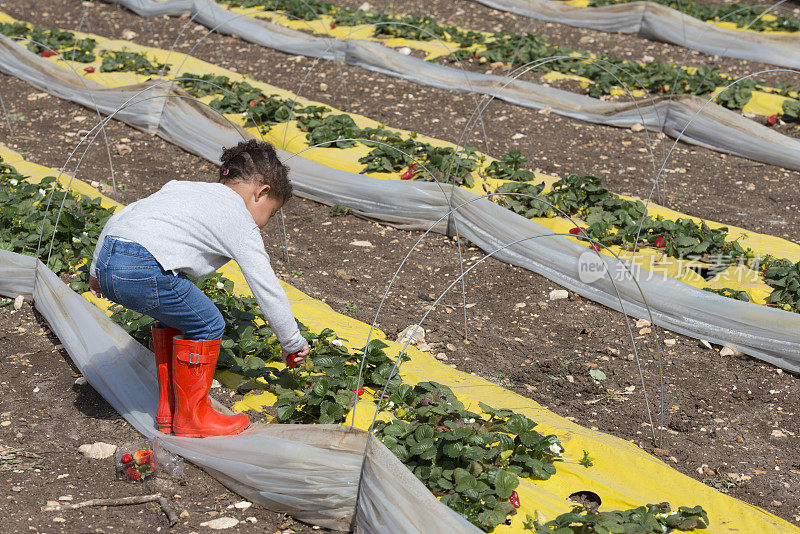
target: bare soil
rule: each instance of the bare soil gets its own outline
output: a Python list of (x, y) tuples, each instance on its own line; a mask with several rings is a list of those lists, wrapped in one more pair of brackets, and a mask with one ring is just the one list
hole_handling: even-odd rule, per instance
[[(464, 341), (461, 295), (450, 294), (425, 323), (427, 342), (445, 364), (490, 379), (585, 426), (623, 437), (662, 457), (681, 472), (793, 522), (800, 523), (800, 456), (792, 444), (797, 437), (800, 382), (795, 376), (748, 357), (724, 357), (689, 338), (658, 329), (659, 337), (676, 341), (664, 349), (664, 443), (654, 443), (632, 347), (621, 315), (570, 293), (570, 299), (550, 301), (547, 294), (558, 286), (539, 275), (489, 259), (467, 279), (468, 343)], [(371, 323), (387, 282), (419, 235), (350, 216), (331, 218), (328, 207), (297, 198), (286, 206), (289, 264), (283, 263), (276, 228), (271, 224), (263, 234), (277, 272), (286, 280), (340, 312)], [(798, 222), (796, 174), (693, 147), (680, 146), (675, 161), (686, 173), (674, 173), (667, 187), (672, 208), (793, 239)], [(500, 103), (487, 114), (488, 153), (500, 154), (517, 147), (540, 169), (562, 175), (568, 171), (600, 173), (617, 192), (640, 194), (650, 188), (643, 170), (647, 165), (629, 131), (593, 126)], [(454, 138), (474, 104), (471, 96), (423, 87), (338, 64), (320, 62), (302, 94), (401, 127), (444, 138)], [(17, 147), (32, 161), (60, 168), (75, 142), (74, 134), (92, 120), (88, 110), (50, 96), (28, 100), (37, 91), (16, 79), (2, 75), (3, 99), (15, 118), (15, 136), (0, 133), (0, 141)], [(109, 126), (117, 178), (127, 189), (108, 193), (126, 203), (151, 193), (172, 178), (213, 179), (214, 168), (198, 158), (117, 122)], [(458, 273), (457, 246), (445, 237), (432, 236), (416, 251), (397, 281), (377, 322), (390, 338), (420, 319), (430, 303)], [(245, 43), (237, 39), (213, 35), (197, 49), (201, 57), (293, 90), (312, 63)], [(162, 19), (147, 21), (114, 6), (91, 5), (91, 31), (118, 38), (125, 27), (140, 33), (143, 43), (169, 47), (184, 21)], [(659, 420), (659, 377), (651, 328), (641, 324), (634, 332), (655, 425)], [(75, 28), (83, 11), (77, 3), (54, 0), (27, 7), (29, 21)], [(42, 401), (49, 411), (76, 401), (69, 368), (59, 355), (63, 370), (47, 373), (63, 377), (51, 385), (60, 402)], [(109, 176), (104, 146), (91, 150), (79, 178), (101, 181)], [(31, 397), (26, 391), (9, 409), (13, 425), (0, 428), (3, 444), (12, 443), (19, 416), (30, 411)], [(43, 373), (44, 360), (2, 379), (21, 392), (34, 371)], [(444, 17), (446, 4), (471, 13), (479, 4), (435, 1), (427, 3), (427, 13)], [(36, 430), (22, 433), (33, 452), (53, 446), (50, 438)], [(26, 518), (40, 515), (35, 494), (27, 501), (8, 490)], [(81, 425), (72, 424), (69, 432), (92, 432), (92, 419), (80, 416)], [(18, 324), (0, 322), (0, 333), (9, 337)], [(475, 248), (465, 250), (469, 265), (483, 255)], [(588, 375), (592, 367), (604, 371), (606, 379), (598, 382)], [(53, 430), (60, 449), (67, 448), (66, 435)], [(86, 471), (80, 483), (93, 484), (99, 478)], [(121, 142), (133, 151), (122, 156), (116, 148)], [(369, 241), (372, 247), (353, 246), (354, 241)], [(18, 337), (12, 337), (14, 352), (20, 352)], [(516, 141), (509, 138), (517, 131), (527, 136)], [(498, 14), (480, 11), (486, 21)], [(136, 438), (131, 428), (121, 439)]]

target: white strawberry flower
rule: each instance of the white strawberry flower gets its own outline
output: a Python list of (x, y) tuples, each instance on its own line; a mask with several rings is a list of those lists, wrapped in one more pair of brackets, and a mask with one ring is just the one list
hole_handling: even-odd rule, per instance
[(46, 191), (44, 189), (40, 188), (39, 189), (38, 191), (40, 195), (44, 196), (46, 195)]
[(339, 346), (343, 346), (343, 342), (342, 340), (337, 338), (338, 339), (334, 339), (331, 343), (334, 345)]
[(223, 283), (218, 281), (216, 284), (216, 287), (219, 289), (224, 289), (224, 285)]
[(561, 446), (556, 443), (554, 443), (550, 445), (549, 449), (554, 455), (559, 456), (560, 456), (563, 450)]
[(18, 185), (18, 180), (14, 179), (10, 179), (12, 180), (9, 180), (12, 186), (13, 185), (15, 186)]
[(73, 236), (72, 238), (72, 242), (75, 243), (81, 242), (79, 238)]

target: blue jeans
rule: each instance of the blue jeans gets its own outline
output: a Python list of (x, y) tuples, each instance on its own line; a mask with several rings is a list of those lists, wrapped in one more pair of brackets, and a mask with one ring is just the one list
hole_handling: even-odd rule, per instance
[(127, 308), (152, 317), (165, 325), (183, 331), (187, 340), (216, 340), (222, 337), (225, 326), (221, 313), (205, 294), (185, 276), (164, 271), (152, 255), (138, 243), (119, 239), (113, 236), (106, 236), (95, 266), (97, 278), (104, 296), (110, 300)]

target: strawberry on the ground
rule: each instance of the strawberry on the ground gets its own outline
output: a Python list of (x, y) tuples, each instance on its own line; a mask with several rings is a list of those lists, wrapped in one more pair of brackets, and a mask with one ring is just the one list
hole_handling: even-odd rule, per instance
[(406, 171), (400, 176), (401, 181), (402, 180), (408, 180), (414, 177), (413, 171), (409, 170)]
[(596, 251), (601, 251), (601, 247), (599, 244), (593, 243), (591, 244), (591, 248), (595, 250)]
[(133, 457), (139, 465), (146, 463), (149, 459), (152, 454), (152, 449), (147, 448), (143, 449), (139, 449), (133, 453)]
[(569, 230), (569, 233), (573, 235), (577, 235), (586, 229), (579, 227), (574, 227)]
[(93, 73), (95, 72), (95, 68), (93, 66), (89, 66), (83, 69), (83, 70), (88, 73)]
[(778, 118), (777, 114), (773, 115), (772, 115), (767, 118), (767, 124), (770, 126), (774, 126), (777, 122)]
[(335, 29), (337, 26), (335, 22), (331, 22), (330, 27), (331, 29)]
[(520, 508), (520, 502), (518, 493), (516, 491), (512, 491), (512, 493), (510, 497), (509, 498), (510, 503), (516, 508)]

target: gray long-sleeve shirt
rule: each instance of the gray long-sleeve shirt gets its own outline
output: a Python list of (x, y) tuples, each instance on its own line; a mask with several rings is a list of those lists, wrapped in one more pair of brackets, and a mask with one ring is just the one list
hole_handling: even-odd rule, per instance
[(305, 341), (298, 330), (288, 298), (272, 268), (259, 229), (240, 195), (225, 184), (185, 181), (170, 181), (154, 194), (133, 203), (116, 212), (107, 222), (99, 238), (89, 272), (95, 277), (95, 265), (105, 236), (110, 235), (137, 242), (149, 251), (164, 270), (182, 273), (195, 277), (210, 274), (232, 259), (238, 263), (251, 290), (283, 349), (292, 353), (303, 348)]

